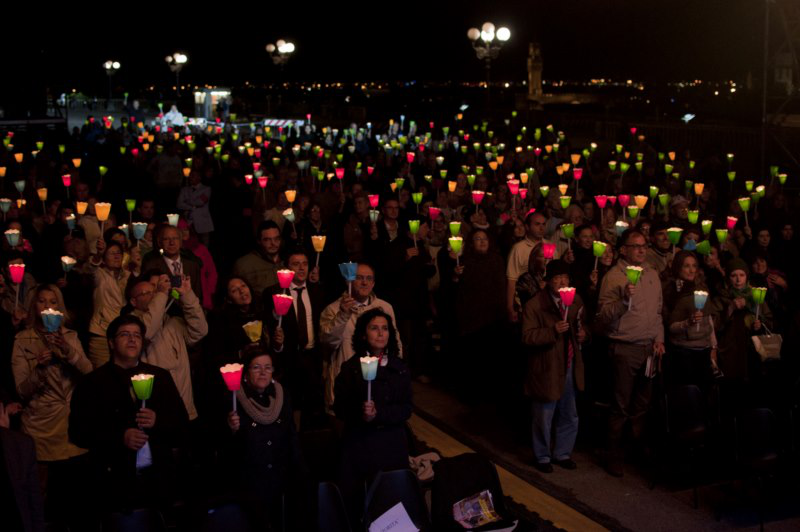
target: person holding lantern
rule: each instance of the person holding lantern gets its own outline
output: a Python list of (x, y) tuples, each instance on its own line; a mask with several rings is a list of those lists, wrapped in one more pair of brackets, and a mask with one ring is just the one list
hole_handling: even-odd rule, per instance
[(64, 319), (67, 314), (62, 295), (57, 286), (45, 284), (33, 290), (25, 329), (16, 335), (11, 362), (17, 392), (25, 404), (21, 418), (23, 431), (34, 439), (39, 467), (45, 493), (54, 519), (60, 521), (64, 519), (73, 524), (80, 515), (81, 502), (75, 491), (85, 472), (86, 462), (82, 457), (87, 452), (68, 441), (68, 421), (72, 392), (80, 377), (92, 371), (92, 366), (84, 352), (76, 332), (64, 327)]
[[(327, 406), (332, 406), (334, 399), (334, 384), (343, 363), (350, 359), (355, 353), (352, 348), (352, 341), (357, 319), (363, 313), (374, 308), (380, 308), (392, 318), (392, 329), (396, 330), (394, 309), (391, 304), (377, 297), (373, 291), (375, 284), (375, 271), (370, 265), (363, 263), (357, 264), (355, 280), (352, 285), (352, 296), (347, 291), (337, 300), (327, 306), (323, 311), (320, 317), (320, 339), (331, 352), (330, 359), (324, 362), (325, 388), (325, 401)], [(395, 333), (398, 346), (398, 356), (402, 357), (402, 346), (399, 335)]]
[(636, 229), (628, 229), (619, 237), (620, 258), (603, 278), (599, 296), (597, 318), (610, 341), (609, 352), (613, 369), (614, 394), (609, 421), (609, 450), (606, 469), (612, 476), (623, 476), (621, 443), (625, 424), (630, 421), (634, 440), (640, 443), (651, 395), (654, 366), (658, 364), (665, 351), (662, 312), (662, 297), (661, 284), (656, 271), (645, 263), (647, 246), (645, 237)]
[[(107, 341), (111, 357), (108, 362), (89, 374), (77, 384), (72, 396), (69, 419), (69, 440), (77, 446), (88, 449), (93, 470), (92, 485), (97, 492), (83, 495), (99, 501), (97, 508), (101, 511), (116, 511), (153, 506), (167, 506), (173, 495), (173, 449), (180, 446), (188, 424), (188, 415), (169, 371), (140, 361), (146, 329), (140, 318), (127, 314), (114, 319), (107, 328)], [(152, 382), (146, 405), (136, 399), (133, 377), (149, 376)]]
[(189, 355), (187, 348), (195, 345), (205, 337), (208, 331), (208, 326), (202, 306), (191, 288), (189, 276), (182, 276), (181, 283), (175, 290), (178, 294), (177, 304), (182, 310), (182, 317), (170, 316), (166, 312), (169, 306), (171, 283), (169, 276), (152, 271), (146, 273), (146, 277), (134, 284), (129, 290), (129, 301), (134, 310), (132, 314), (140, 318), (146, 327), (146, 339), (148, 343), (142, 358), (146, 362), (169, 371), (182, 398), (190, 420), (196, 419), (198, 415), (194, 402)]
[(181, 285), (183, 276), (188, 276), (191, 281), (191, 288), (195, 295), (202, 301), (203, 297), (201, 268), (203, 263), (192, 252), (182, 246), (183, 242), (183, 236), (179, 228), (168, 224), (163, 224), (157, 227), (156, 238), (158, 249), (154, 249), (143, 258), (142, 271), (157, 271), (170, 277), (173, 289)]
[(726, 268), (727, 276), (727, 284), (710, 303), (709, 313), (714, 321), (714, 328), (718, 336), (718, 364), (724, 378), (722, 403), (723, 411), (730, 414), (753, 401), (753, 384), (759, 381), (761, 374), (761, 361), (752, 344), (750, 336), (764, 333), (764, 326), (771, 329), (773, 322), (771, 309), (766, 302), (759, 304), (754, 300), (753, 289), (749, 282), (750, 271), (744, 260), (737, 258), (729, 261)]
[[(571, 457), (578, 431), (578, 417), (576, 403), (576, 390), (583, 390), (583, 363), (580, 344), (586, 340), (586, 324), (583, 317), (583, 302), (573, 288), (569, 288), (569, 266), (563, 260), (556, 260), (549, 264), (545, 275), (546, 289), (542, 290), (525, 304), (522, 322), (522, 340), (525, 345), (530, 346), (525, 391), (533, 399), (532, 406), (534, 467), (541, 472), (550, 474), (553, 470), (551, 462), (565, 469), (573, 469), (577, 467)], [(551, 434), (554, 428), (555, 439), (551, 449)]]
[[(393, 316), (380, 308), (372, 308), (359, 316), (352, 335), (351, 349), (355, 356), (344, 362), (335, 383), (335, 399), (333, 409), (337, 417), (344, 422), (341, 470), (339, 486), (352, 516), (358, 516), (363, 508), (363, 485), (381, 471), (408, 468), (408, 449), (405, 423), (410, 417), (413, 409), (410, 371), (401, 358)], [(361, 367), (364, 360), (372, 361), (374, 356), (378, 366), (373, 380), (367, 381)]]
[(106, 243), (102, 238), (97, 241), (97, 253), (89, 260), (89, 266), (93, 271), (94, 278), (93, 307), (93, 313), (89, 326), (90, 339), (89, 344), (89, 358), (94, 368), (98, 368), (109, 360), (108, 342), (105, 338), (107, 328), (110, 322), (118, 317), (125, 304), (124, 293), (131, 274), (129, 270), (123, 268), (122, 263), (124, 251), (119, 243), (113, 241)]
[[(322, 384), (322, 350), (318, 336), (320, 316), (324, 307), (324, 294), (319, 282), (319, 268), (309, 268), (308, 256), (301, 248), (290, 254), (287, 260), (288, 272), (292, 277), (287, 290), (293, 301), (291, 310), (281, 319), (281, 326), (277, 327), (277, 316), (273, 313), (269, 316), (270, 328), (276, 332), (273, 347), (277, 373), (284, 382), (293, 404), (298, 428), (301, 411), (311, 414), (319, 413), (324, 408), (321, 394)], [(280, 285), (275, 285), (264, 292), (263, 301), (273, 302), (272, 295), (284, 292)]]
[(677, 253), (672, 265), (670, 278), (663, 283), (662, 289), (664, 304), (663, 313), (666, 325), (669, 357), (665, 375), (668, 381), (668, 386), (695, 385), (705, 391), (709, 388), (713, 368), (717, 367), (717, 342), (708, 308), (711, 302), (696, 255), (690, 251), (683, 250)]
[(534, 247), (543, 242), (547, 221), (546, 216), (532, 210), (524, 217), (524, 223), (526, 230), (525, 238), (514, 245), (508, 257), (506, 273), (507, 281), (506, 298), (507, 312), (509, 321), (516, 323), (520, 318), (515, 305), (515, 298), (518, 279), (529, 269), (529, 258)]
[(648, 247), (645, 262), (660, 275), (668, 269), (671, 258), (671, 251), (672, 247), (667, 234), (668, 223), (661, 221), (654, 221), (650, 228), (650, 246)]
[(270, 524), (280, 528), (281, 506), (281, 496), (287, 493), (289, 502), (303, 495), (302, 485), (306, 474), (295, 429), (289, 398), (281, 384), (273, 378), (275, 369), (271, 355), (255, 344), (244, 350), (240, 389), (236, 391), (238, 407), (227, 415), (227, 424), (233, 437), (231, 455), (236, 464), (234, 478), (240, 498), (254, 525), (261, 529), (269, 529)]

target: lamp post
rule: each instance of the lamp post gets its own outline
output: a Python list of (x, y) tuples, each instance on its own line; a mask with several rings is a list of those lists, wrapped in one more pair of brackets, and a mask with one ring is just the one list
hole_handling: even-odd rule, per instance
[(173, 54), (166, 57), (165, 60), (169, 67), (171, 71), (175, 73), (176, 79), (176, 92), (178, 99), (180, 96), (180, 88), (179, 75), (181, 70), (188, 60), (188, 56), (179, 52)]
[(108, 77), (109, 87), (109, 92), (106, 107), (107, 108), (109, 107), (112, 97), (112, 76), (121, 68), (121, 64), (117, 61), (108, 60), (102, 65)]
[(467, 35), (470, 41), (478, 59), (485, 61), (487, 90), (487, 104), (490, 110), (491, 106), (490, 86), (491, 78), (491, 61), (497, 58), (500, 50), (505, 43), (510, 38), (511, 34), (510, 30), (506, 27), (502, 27), (496, 30), (494, 24), (490, 22), (485, 22), (480, 29), (472, 27), (468, 30)]
[(288, 42), (282, 39), (273, 44), (271, 43), (266, 45), (265, 49), (270, 56), (274, 64), (283, 68), (288, 61), (291, 55), (295, 50), (295, 46), (292, 42)]

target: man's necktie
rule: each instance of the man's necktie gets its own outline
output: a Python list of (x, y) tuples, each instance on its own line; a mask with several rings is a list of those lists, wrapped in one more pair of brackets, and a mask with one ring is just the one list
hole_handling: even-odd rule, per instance
[(293, 289), (296, 293), (297, 303), (298, 340), (301, 350), (305, 349), (309, 342), (306, 309), (304, 304), (302, 295), (305, 287), (297, 287)]

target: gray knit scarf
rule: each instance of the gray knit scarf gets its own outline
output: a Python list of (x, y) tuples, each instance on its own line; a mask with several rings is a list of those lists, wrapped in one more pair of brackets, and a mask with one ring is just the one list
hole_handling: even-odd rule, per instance
[(275, 397), (270, 400), (269, 405), (265, 407), (247, 396), (241, 387), (236, 393), (238, 401), (248, 415), (256, 422), (262, 425), (269, 425), (276, 421), (281, 412), (283, 401), (283, 392), (282, 387), (278, 382), (273, 381), (275, 389)]

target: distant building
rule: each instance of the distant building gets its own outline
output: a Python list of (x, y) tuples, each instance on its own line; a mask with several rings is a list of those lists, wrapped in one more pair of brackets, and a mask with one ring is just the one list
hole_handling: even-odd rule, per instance
[(528, 99), (531, 100), (541, 101), (543, 94), (542, 78), (543, 62), (540, 45), (537, 43), (529, 43), (529, 53), (527, 62), (528, 66)]

